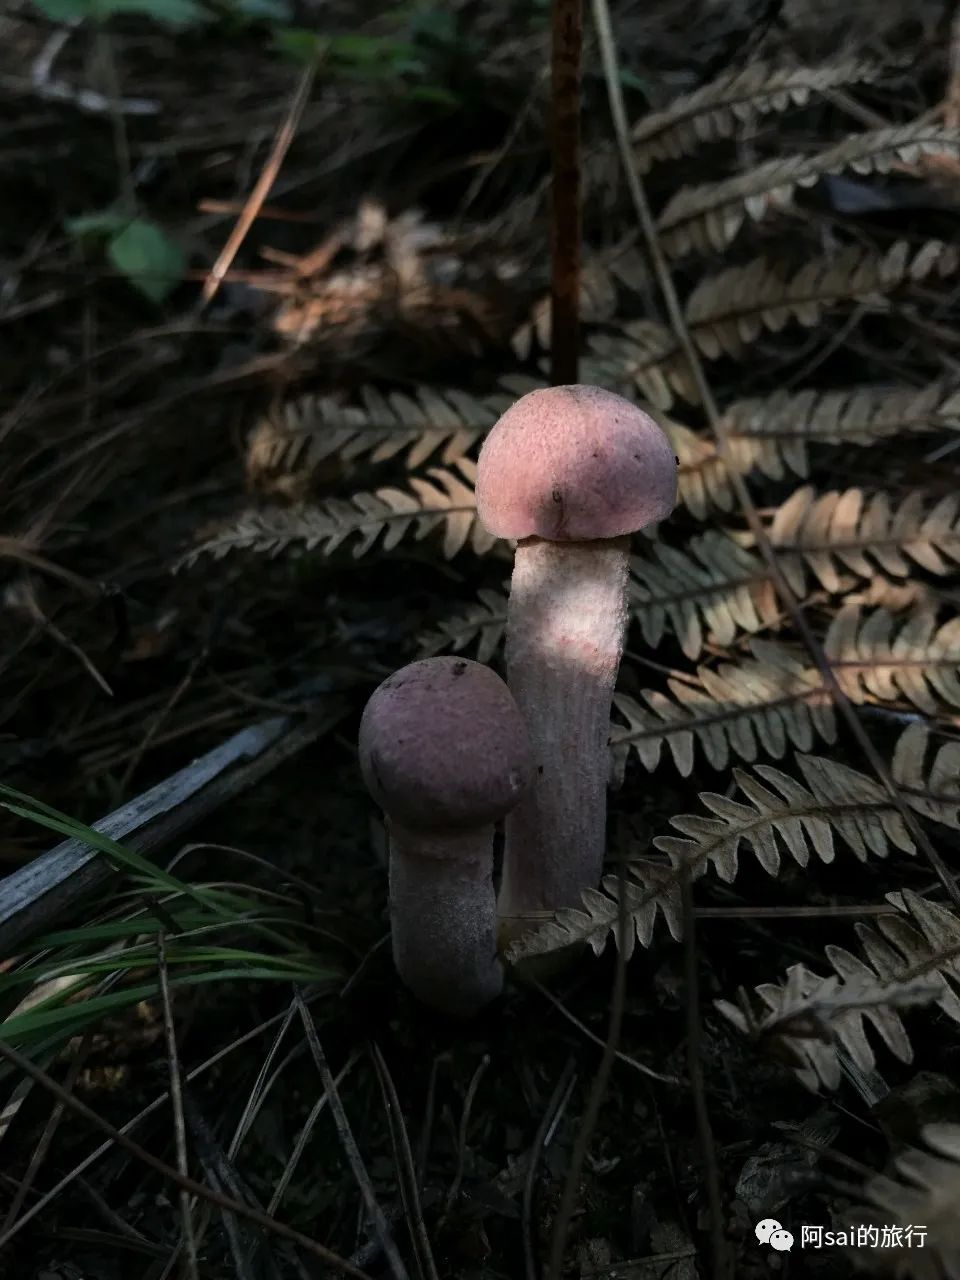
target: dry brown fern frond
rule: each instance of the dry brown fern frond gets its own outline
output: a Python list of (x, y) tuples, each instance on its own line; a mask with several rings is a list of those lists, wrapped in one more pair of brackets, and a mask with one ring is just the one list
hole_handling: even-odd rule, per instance
[(742, 844), (748, 845), (767, 874), (775, 877), (780, 869), (781, 847), (803, 868), (814, 854), (826, 864), (835, 858), (835, 833), (862, 862), (871, 856), (885, 859), (894, 848), (908, 854), (916, 853), (914, 843), (896, 805), (879, 782), (835, 759), (798, 754), (796, 758), (804, 784), (775, 767), (758, 763), (751, 774), (734, 768), (733, 777), (749, 804), (706, 791), (698, 797), (714, 816), (676, 815), (669, 824), (689, 839), (669, 835), (655, 837), (654, 846), (691, 866), (707, 859), (724, 882), (733, 882), (738, 870), (738, 853)]
[(366, 554), (380, 539), (383, 550), (393, 550), (406, 536), (417, 542), (442, 528), (442, 554), (448, 559), (468, 545), (478, 554), (485, 554), (497, 540), (477, 521), (473, 487), (475, 465), (467, 459), (459, 459), (453, 469), (430, 468), (423, 476), (409, 476), (407, 490), (388, 486), (371, 492), (353, 494), (349, 499), (330, 498), (312, 507), (247, 512), (196, 547), (180, 560), (180, 567), (192, 565), (203, 554), (219, 559), (235, 550), (273, 556), (299, 544), (306, 550), (320, 549), (327, 556), (349, 539), (358, 539), (353, 548), (355, 558)]
[[(922, 389), (857, 387), (844, 391), (819, 392), (812, 389), (797, 393), (778, 392), (769, 397), (734, 402), (724, 413), (731, 463), (742, 476), (755, 470), (778, 481), (790, 470), (805, 478), (809, 471), (808, 443), (868, 445), (899, 433), (941, 429), (960, 430), (960, 393), (936, 382)], [(695, 519), (706, 519), (711, 508), (732, 512), (737, 505), (728, 461), (720, 457), (712, 434), (698, 432), (660, 412), (659, 419), (679, 459), (678, 500)], [(651, 382), (644, 373), (645, 386)]]
[[(670, 824), (694, 839), (656, 836), (653, 844), (668, 855), (669, 865), (644, 859), (631, 860), (628, 877), (604, 876), (601, 889), (584, 890), (582, 908), (569, 908), (518, 938), (507, 954), (513, 960), (585, 942), (599, 955), (611, 936), (616, 942), (619, 932), (621, 886), (630, 923), (627, 947), (628, 959), (636, 943), (648, 947), (660, 913), (675, 941), (682, 937), (683, 909), (680, 881), (681, 867), (695, 881), (712, 865), (721, 879), (731, 883), (737, 875), (740, 844), (748, 845), (768, 874), (776, 875), (780, 864), (779, 836), (782, 845), (801, 866), (807, 865), (812, 851), (825, 862), (833, 861), (835, 832), (862, 858), (887, 855), (891, 846), (912, 853), (915, 848), (894, 805), (878, 783), (830, 759), (797, 756), (810, 790), (778, 769), (759, 764), (752, 775), (735, 768), (733, 776), (750, 805), (707, 792), (699, 798), (716, 817), (676, 815)], [(867, 821), (867, 832), (859, 832), (857, 823)], [(780, 794), (761, 784), (760, 777)]]
[(364, 458), (376, 464), (405, 453), (406, 468), (416, 469), (442, 448), (440, 460), (446, 466), (464, 455), (508, 407), (513, 398), (506, 390), (481, 397), (456, 389), (420, 386), (410, 395), (396, 391), (384, 393), (369, 385), (359, 389), (360, 404), (343, 405), (335, 395), (310, 395), (291, 400), (268, 412), (252, 431), (247, 447), (246, 468), (248, 479), (255, 486), (281, 472), (310, 473), (328, 458), (339, 458), (346, 462)]
[(683, 551), (660, 542), (652, 543), (644, 555), (631, 558), (630, 609), (640, 624), (645, 642), (653, 648), (660, 643), (669, 621), (685, 655), (694, 661), (702, 652), (705, 635), (714, 643), (728, 646), (740, 631), (752, 633), (775, 624), (781, 612), (768, 570), (758, 555), (744, 548), (721, 531), (710, 531), (691, 539)]
[(546, 954), (576, 944), (588, 944), (596, 956), (601, 954), (611, 936), (615, 939), (619, 936), (620, 902), (620, 886), (622, 882), (629, 925), (626, 933), (624, 954), (629, 960), (638, 941), (643, 948), (649, 945), (659, 912), (663, 910), (672, 932), (679, 929), (679, 923), (668, 914), (680, 895), (676, 889), (677, 873), (665, 867), (663, 892), (652, 892), (636, 880), (626, 876), (620, 881), (615, 877), (605, 877), (602, 890), (589, 888), (581, 892), (582, 907), (561, 909), (550, 919), (532, 927), (511, 942), (505, 951), (505, 958), (512, 963), (533, 956)]
[(672, 331), (657, 321), (639, 320), (626, 324), (618, 334), (602, 333), (588, 336), (589, 353), (583, 362), (583, 376), (592, 382), (617, 388), (638, 388), (643, 396), (657, 409), (669, 410), (677, 397), (691, 404), (699, 403), (699, 392)]
[(645, 769), (652, 771), (658, 764), (665, 745), (682, 777), (693, 770), (695, 745), (699, 743), (712, 768), (725, 770), (733, 757), (753, 762), (760, 752), (780, 760), (790, 745), (807, 752), (817, 735), (831, 744), (836, 737), (835, 713), (817, 670), (805, 665), (781, 646), (753, 639), (750, 644), (755, 657), (735, 663), (721, 663), (716, 669), (700, 666), (695, 683), (672, 678), (667, 681), (672, 698), (660, 691), (642, 690), (646, 708), (628, 694), (614, 694), (614, 706), (628, 724), (612, 723), (610, 741), (615, 779), (622, 781), (629, 752), (635, 751)]
[(893, 1157), (891, 1173), (871, 1177), (862, 1190), (868, 1206), (850, 1215), (850, 1225), (857, 1233), (857, 1250), (851, 1255), (859, 1268), (905, 1280), (960, 1280), (960, 1225), (956, 1209), (960, 1201), (960, 1124), (938, 1123), (923, 1126), (921, 1136), (935, 1154), (915, 1148), (904, 1149)]
[[(685, 319), (698, 349), (705, 358), (738, 357), (766, 330), (777, 334), (792, 320), (808, 328), (818, 324), (827, 308), (853, 302), (883, 306), (884, 295), (906, 285), (933, 277), (946, 278), (960, 267), (960, 253), (954, 246), (932, 239), (916, 251), (905, 241), (899, 241), (883, 254), (851, 247), (837, 253), (815, 257), (789, 276), (776, 261), (762, 257), (702, 279), (685, 304)], [(657, 409), (669, 410), (677, 397), (695, 405), (700, 397), (672, 330), (654, 321), (644, 320), (628, 324), (617, 334), (592, 335), (590, 343), (592, 354), (583, 364), (592, 380), (613, 386), (636, 386)]]
[(722, 252), (734, 239), (748, 217), (758, 222), (771, 212), (791, 206), (796, 188), (814, 185), (822, 176), (852, 170), (858, 174), (885, 173), (895, 164), (910, 166), (927, 154), (960, 156), (960, 131), (939, 125), (910, 123), (854, 134), (816, 154), (781, 157), (770, 160), (747, 172), (716, 183), (682, 188), (670, 199), (658, 218), (659, 237), (665, 252), (671, 256), (698, 253)]
[[(649, 272), (643, 257), (631, 242), (586, 260), (580, 272), (580, 294), (579, 315), (582, 322), (587, 324), (608, 322), (614, 318), (617, 308), (617, 287), (620, 283), (634, 292), (645, 288), (649, 281)], [(536, 302), (528, 319), (512, 334), (511, 345), (518, 358), (525, 360), (531, 352), (534, 336), (541, 349), (548, 350), (551, 342), (551, 296), (547, 294)]]
[(735, 358), (766, 329), (778, 333), (791, 319), (808, 328), (818, 324), (826, 308), (845, 302), (865, 302), (875, 298), (882, 305), (882, 296), (906, 284), (953, 274), (960, 265), (960, 250), (939, 240), (930, 240), (916, 251), (905, 241), (899, 241), (883, 254), (851, 247), (836, 254), (814, 257), (788, 278), (776, 262), (763, 257), (703, 279), (690, 296), (684, 311), (693, 337), (702, 355), (713, 360), (724, 354)]
[(738, 400), (725, 409), (724, 420), (733, 456), (740, 471), (746, 473), (755, 468), (772, 479), (782, 479), (788, 469), (804, 479), (809, 475), (808, 445), (819, 443), (870, 446), (877, 440), (901, 434), (943, 430), (960, 431), (960, 391), (939, 380), (921, 388), (910, 387), (854, 386), (841, 390), (820, 391), (812, 387), (798, 392), (778, 391), (767, 397)]
[(907, 803), (917, 812), (923, 816), (955, 829), (960, 829), (960, 741), (950, 739), (939, 746), (930, 765), (926, 763), (928, 754), (930, 735), (927, 725), (918, 722), (908, 727), (899, 738), (894, 752), (891, 769), (893, 778)]
[[(814, 853), (824, 864), (834, 861), (836, 836), (863, 862), (869, 857), (886, 858), (894, 849), (911, 856), (917, 849), (899, 810), (880, 782), (833, 758), (797, 754), (796, 759), (806, 785), (773, 766), (755, 765), (752, 774), (734, 768), (733, 777), (749, 804), (706, 791), (698, 797), (713, 816), (676, 815), (669, 824), (689, 838), (657, 836), (652, 843), (670, 859), (671, 868), (685, 867), (692, 877), (699, 877), (709, 863), (721, 880), (730, 883), (737, 877), (740, 845), (748, 846), (768, 875), (778, 875), (782, 849), (804, 868)], [(925, 780), (923, 771), (928, 733), (924, 725), (913, 725), (901, 735), (891, 775), (906, 803), (929, 818), (957, 827), (960, 796), (960, 744), (948, 743), (937, 755)], [(644, 917), (637, 917), (637, 938), (645, 945), (653, 926), (650, 898), (661, 911), (675, 939), (679, 939), (683, 920), (679, 876), (646, 858), (631, 862), (630, 875), (644, 887)], [(602, 884), (609, 895), (616, 879), (608, 876)]]
[(805, 589), (805, 568), (810, 570), (824, 589), (833, 593), (841, 589), (837, 563), (868, 579), (875, 573), (874, 562), (889, 575), (905, 578), (910, 572), (910, 561), (939, 577), (953, 572), (953, 564), (960, 562), (960, 499), (951, 493), (932, 505), (921, 490), (910, 491), (902, 500), (893, 501), (883, 490), (868, 497), (858, 488), (819, 494), (810, 485), (797, 489), (778, 509), (769, 528), (770, 543), (777, 549), (784, 572), (793, 590), (801, 595)]
[[(815, 733), (832, 744), (836, 733), (834, 709), (818, 669), (805, 664), (783, 645), (756, 637), (749, 642), (753, 658), (698, 669), (696, 680), (667, 679), (672, 698), (660, 691), (642, 690), (645, 707), (628, 695), (616, 692), (613, 705), (628, 723), (611, 725), (614, 778), (622, 781), (629, 752), (634, 750), (647, 771), (657, 768), (663, 747), (667, 745), (675, 765), (683, 777), (693, 772), (694, 748), (698, 741), (711, 767), (725, 770), (733, 756), (752, 762), (760, 751), (778, 760), (790, 744), (802, 751), (809, 750)], [(883, 608), (873, 611), (862, 622), (860, 606), (847, 604), (835, 615), (823, 645), (842, 689), (854, 704), (903, 698), (930, 716), (943, 706), (960, 707), (960, 616), (937, 627), (933, 611), (923, 608), (899, 619)]]
[(664, 109), (647, 115), (632, 130), (634, 154), (641, 173), (647, 173), (656, 160), (675, 159), (697, 152), (702, 145), (733, 136), (742, 125), (756, 117), (803, 106), (813, 94), (876, 79), (881, 72), (877, 63), (847, 59), (818, 66), (776, 67), (762, 61), (751, 62), (744, 68), (725, 73), (694, 91), (677, 98)]
[[(734, 768), (733, 777), (748, 803), (706, 791), (699, 797), (712, 816), (678, 814), (669, 823), (687, 837), (657, 836), (652, 843), (669, 858), (669, 866), (646, 858), (632, 858), (624, 881), (630, 928), (628, 947), (649, 945), (658, 914), (662, 914), (674, 939), (679, 940), (682, 930), (681, 874), (699, 879), (711, 865), (721, 880), (730, 883), (737, 877), (740, 846), (748, 846), (768, 875), (777, 876), (783, 851), (804, 867), (814, 854), (824, 863), (833, 862), (837, 837), (860, 859), (888, 857), (893, 849), (912, 856), (917, 850), (897, 807), (878, 781), (831, 758), (797, 754), (804, 783), (769, 765), (756, 765), (751, 772)], [(960, 827), (960, 743), (948, 742), (939, 749), (929, 767), (925, 765), (930, 732), (918, 723), (903, 732), (895, 750), (892, 775), (902, 797), (917, 813), (951, 827)], [(599, 888), (584, 893), (582, 908), (565, 910), (519, 937), (508, 952), (513, 960), (585, 941), (599, 954), (609, 937), (618, 935), (620, 880), (608, 874)]]
[(506, 627), (508, 601), (507, 596), (490, 589), (479, 589), (478, 601), (468, 606), (460, 613), (439, 622), (437, 629), (423, 633), (419, 638), (418, 657), (428, 657), (447, 650), (459, 652), (476, 645), (476, 661), (488, 663), (501, 644)]
[[(362, 359), (387, 342), (398, 342), (406, 368), (429, 341), (434, 351), (442, 344), (450, 354), (477, 355), (501, 346), (508, 336), (495, 269), (477, 272), (476, 232), (462, 236), (426, 219), (418, 209), (407, 209), (392, 217), (378, 200), (362, 199), (355, 216), (340, 223), (318, 247), (299, 258), (271, 249), (266, 255), (283, 269), (257, 280), (262, 289), (283, 299), (271, 320), (274, 333), (289, 347), (334, 353), (340, 359)], [(342, 255), (351, 260), (341, 268)]]
[(742, 1031), (774, 1043), (793, 1060), (798, 1077), (809, 1087), (837, 1088), (841, 1078), (840, 1047), (863, 1072), (872, 1070), (876, 1062), (863, 1025), (867, 1019), (890, 1050), (904, 1063), (912, 1060), (912, 1046), (896, 1007), (931, 1000), (954, 1022), (960, 1023), (960, 1000), (953, 985), (960, 982), (960, 921), (944, 907), (906, 890), (885, 896), (897, 913), (877, 917), (875, 927), (860, 923), (855, 926), (864, 959), (839, 946), (828, 945), (824, 952), (835, 974), (825, 978), (800, 965), (790, 968), (786, 985), (763, 984), (755, 989), (767, 1011), (761, 1018), (724, 1000), (715, 1002), (718, 1009)]
[(894, 579), (878, 571), (873, 577), (851, 589), (843, 589), (843, 602), (859, 604), (868, 608), (882, 607), (896, 613), (922, 606), (935, 607), (939, 604), (939, 594), (933, 585), (916, 579)]
[(720, 999), (713, 1003), (720, 1013), (741, 1032), (790, 1068), (807, 1088), (815, 1092), (822, 1086), (834, 1091), (842, 1080), (841, 1051), (862, 1071), (872, 1071), (876, 1063), (863, 1022), (868, 1020), (888, 1049), (902, 1062), (912, 1061), (912, 1048), (898, 1009), (934, 1001), (937, 988), (922, 976), (908, 973), (888, 983), (878, 979), (869, 967), (841, 948), (827, 947), (828, 957), (836, 960), (845, 971), (845, 977), (816, 975), (801, 964), (789, 967), (784, 985), (762, 984), (755, 989), (761, 1001), (762, 1012), (753, 1011), (744, 995), (742, 1007)]
[(736, 508), (736, 499), (727, 464), (719, 455), (715, 439), (661, 415), (658, 420), (669, 438), (678, 460), (678, 504), (685, 506), (695, 519), (705, 520), (712, 506), (728, 513)]
[(938, 626), (935, 610), (922, 607), (904, 617), (896, 618), (886, 609), (876, 609), (862, 619), (860, 605), (843, 605), (830, 624), (824, 643), (824, 652), (830, 661), (839, 685), (852, 703), (859, 706), (872, 698), (889, 702), (901, 697), (931, 717), (945, 704), (952, 708), (960, 707), (960, 614)]

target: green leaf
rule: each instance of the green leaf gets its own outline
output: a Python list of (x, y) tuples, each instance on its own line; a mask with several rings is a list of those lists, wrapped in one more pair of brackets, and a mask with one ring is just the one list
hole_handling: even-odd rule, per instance
[(627, 69), (621, 69), (619, 73), (619, 77), (622, 84), (627, 88), (638, 90), (648, 95), (650, 91), (650, 85), (648, 81), (643, 79)]
[(291, 6), (284, 0), (231, 0), (231, 6), (238, 15), (253, 20), (262, 20), (272, 23), (287, 23), (291, 20), (292, 14)]
[(210, 13), (196, 0), (33, 0), (34, 4), (46, 17), (56, 22), (70, 22), (88, 20), (102, 22), (117, 14), (135, 14), (177, 27), (182, 27), (210, 20)]
[(397, 41), (389, 37), (367, 36), (349, 34), (335, 37), (330, 40), (329, 49), (331, 56), (337, 61), (356, 67), (367, 68), (385, 62), (393, 64), (399, 60), (417, 57), (418, 52), (413, 45)]
[[(77, 1029), (94, 1021), (103, 1014), (159, 995), (159, 982), (152, 982), (126, 988), (104, 996), (93, 997), (65, 1006), (46, 1001), (23, 1014), (15, 1014), (0, 1023), (0, 1039), (8, 1041), (55, 1027), (65, 1030)], [(231, 981), (291, 981), (291, 973), (269, 968), (222, 968), (213, 971), (170, 976), (170, 989)], [(302, 977), (311, 983), (332, 984), (341, 980), (343, 975), (335, 970), (319, 965)]]
[(278, 50), (300, 62), (307, 63), (318, 59), (327, 48), (329, 41), (312, 30), (299, 28), (284, 28), (273, 33), (273, 43)]
[(124, 229), (130, 222), (130, 215), (115, 209), (106, 209), (101, 211), (66, 219), (64, 225), (67, 232), (76, 237), (99, 237), (104, 238), (115, 235)]
[(183, 27), (210, 20), (210, 13), (196, 0), (89, 0), (93, 17), (101, 22), (116, 14), (137, 14), (174, 27)]
[(161, 303), (182, 278), (186, 263), (185, 255), (178, 245), (170, 239), (158, 225), (145, 219), (134, 219), (110, 241), (107, 252), (109, 259), (141, 293), (156, 303)]
[(414, 38), (438, 45), (451, 47), (457, 44), (458, 36), (458, 23), (456, 15), (442, 8), (434, 8), (415, 14), (411, 24), (411, 32)]
[(448, 90), (438, 86), (424, 86), (412, 87), (406, 91), (404, 96), (410, 100), (423, 102), (450, 107), (457, 107), (460, 103), (458, 96)]
[(94, 0), (33, 0), (35, 6), (46, 17), (55, 22), (68, 22), (81, 21), (93, 15), (93, 6)]

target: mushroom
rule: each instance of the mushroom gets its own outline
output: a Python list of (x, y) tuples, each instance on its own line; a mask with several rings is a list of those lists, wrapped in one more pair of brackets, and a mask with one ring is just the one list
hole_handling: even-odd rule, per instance
[(677, 460), (662, 428), (641, 409), (614, 393), (589, 385), (565, 385), (532, 391), (513, 404), (492, 428), (479, 454), (476, 482), (477, 515), (490, 533), (518, 540), (509, 601), (506, 635), (507, 680), (530, 732), (536, 769), (533, 784), (507, 819), (500, 911), (507, 937), (517, 929), (509, 920), (529, 913), (579, 905), (582, 890), (599, 883), (604, 858), (610, 709), (626, 631), (629, 534), (668, 516), (677, 501)]
[(497, 911), (493, 882), (493, 823), (511, 810), (531, 780), (532, 764), (528, 733), (507, 685), (489, 667), (457, 657), (437, 657), (416, 661), (391, 675), (376, 689), (364, 709), (359, 732), (360, 765), (367, 788), (386, 813), (389, 833), (389, 892), (394, 964), (403, 982), (422, 1002), (450, 1015), (468, 1017), (499, 994), (504, 976), (497, 955)]

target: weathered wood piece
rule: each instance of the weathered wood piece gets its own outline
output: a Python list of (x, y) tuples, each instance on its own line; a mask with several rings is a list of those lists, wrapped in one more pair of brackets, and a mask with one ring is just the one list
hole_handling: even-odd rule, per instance
[[(326, 732), (345, 712), (341, 699), (332, 699), (306, 717), (280, 715), (249, 726), (93, 825), (94, 829), (144, 855), (154, 851), (244, 791)], [(9, 956), (15, 947), (32, 934), (49, 926), (117, 872), (109, 860), (80, 839), (69, 839), (0, 881), (0, 958)]]

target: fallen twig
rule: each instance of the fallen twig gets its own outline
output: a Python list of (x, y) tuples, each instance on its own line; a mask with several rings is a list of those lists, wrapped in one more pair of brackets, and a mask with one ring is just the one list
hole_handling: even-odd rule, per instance
[[(291, 716), (276, 717), (250, 726), (93, 825), (95, 830), (114, 840), (124, 841), (138, 853), (150, 853), (248, 788), (325, 733), (345, 713), (341, 703), (330, 701), (313, 715), (300, 721)], [(0, 954), (5, 954), (31, 934), (48, 926), (115, 873), (111, 862), (80, 839), (70, 839), (0, 881)]]

